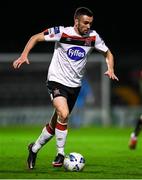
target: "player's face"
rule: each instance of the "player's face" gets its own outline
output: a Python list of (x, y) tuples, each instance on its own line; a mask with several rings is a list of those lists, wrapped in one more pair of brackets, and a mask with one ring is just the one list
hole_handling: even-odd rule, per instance
[(75, 26), (77, 31), (80, 35), (84, 35), (87, 34), (91, 27), (93, 21), (93, 17), (90, 17), (86, 15), (83, 15), (81, 16), (77, 19), (75, 19)]

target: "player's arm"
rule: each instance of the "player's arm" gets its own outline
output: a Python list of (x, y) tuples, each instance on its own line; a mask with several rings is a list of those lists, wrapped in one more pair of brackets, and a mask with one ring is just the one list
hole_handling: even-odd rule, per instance
[(34, 35), (30, 38), (25, 46), (25, 47), (19, 58), (13, 61), (13, 66), (15, 69), (20, 67), (23, 63), (25, 63), (29, 64), (28, 55), (31, 49), (39, 42), (45, 41), (44, 34), (44, 32), (42, 32)]
[(95, 46), (96, 49), (103, 54), (106, 60), (108, 70), (107, 68), (107, 70), (104, 74), (108, 76), (110, 79), (117, 80), (117, 81), (119, 80), (115, 74), (114, 73), (114, 59), (113, 55), (109, 49), (105, 44), (104, 40), (100, 37), (98, 33), (96, 33), (96, 37)]
[(111, 79), (119, 81), (118, 77), (114, 74), (114, 59), (113, 55), (109, 49), (105, 52), (103, 52), (104, 57), (105, 56), (107, 67), (108, 68), (106, 72), (104, 74), (106, 75)]

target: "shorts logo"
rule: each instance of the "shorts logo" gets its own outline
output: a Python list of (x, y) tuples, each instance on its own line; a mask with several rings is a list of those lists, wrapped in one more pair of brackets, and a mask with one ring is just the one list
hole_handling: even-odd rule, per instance
[(85, 55), (86, 54), (84, 49), (80, 47), (72, 47), (68, 49), (67, 54), (70, 59), (78, 61), (79, 60), (83, 59)]
[(59, 89), (56, 89), (52, 92), (54, 93), (54, 97), (55, 97), (59, 95), (60, 95), (60, 93)]

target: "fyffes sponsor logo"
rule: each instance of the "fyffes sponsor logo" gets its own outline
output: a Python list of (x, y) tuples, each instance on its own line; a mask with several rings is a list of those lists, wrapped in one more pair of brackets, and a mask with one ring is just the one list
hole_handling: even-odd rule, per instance
[(82, 60), (80, 59), (84, 58), (85, 54), (85, 50), (83, 48), (79, 47), (72, 47), (68, 49), (67, 54), (70, 59), (74, 60), (78, 61), (76, 60)]

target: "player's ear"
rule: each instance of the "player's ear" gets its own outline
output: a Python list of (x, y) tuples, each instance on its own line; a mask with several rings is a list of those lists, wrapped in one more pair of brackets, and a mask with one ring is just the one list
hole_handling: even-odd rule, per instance
[(74, 19), (75, 25), (78, 25), (78, 19), (76, 18)]

